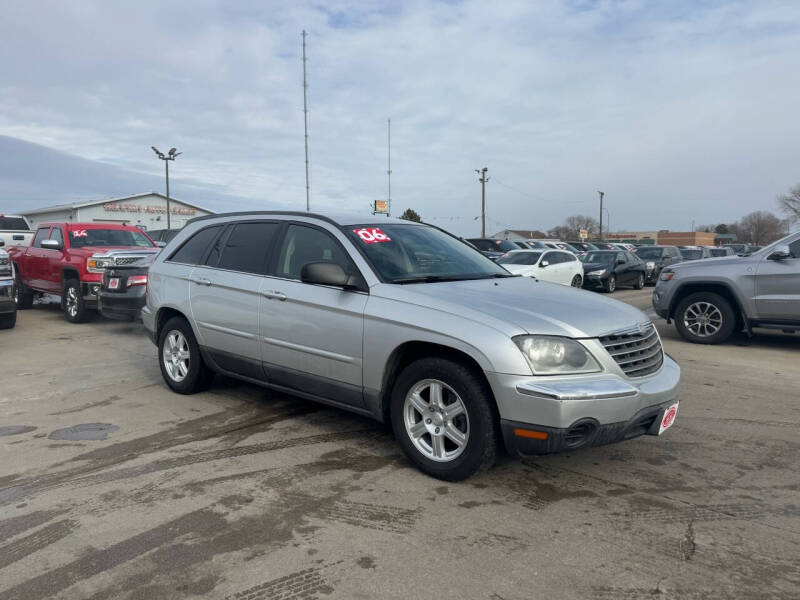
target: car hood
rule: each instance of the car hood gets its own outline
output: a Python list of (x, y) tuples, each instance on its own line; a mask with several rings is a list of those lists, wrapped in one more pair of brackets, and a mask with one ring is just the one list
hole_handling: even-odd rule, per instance
[(395, 284), (380, 284), (371, 289), (371, 294), (402, 303), (411, 304), (473, 320), (513, 335), (524, 333), (582, 338), (596, 337), (651, 321), (643, 312), (625, 303), (591, 292), (562, 285), (545, 282), (527, 277), (399, 285)]

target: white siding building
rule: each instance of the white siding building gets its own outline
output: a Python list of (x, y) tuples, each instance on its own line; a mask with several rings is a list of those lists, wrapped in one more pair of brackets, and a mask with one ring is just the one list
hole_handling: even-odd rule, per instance
[[(130, 196), (66, 204), (41, 208), (22, 212), (34, 230), (39, 223), (52, 221), (95, 222), (117, 223), (137, 226), (144, 230), (167, 229), (167, 218), (166, 195), (154, 192), (149, 192)], [(191, 204), (170, 198), (170, 228), (178, 229), (184, 226), (187, 221), (195, 217), (213, 214), (213, 211)]]

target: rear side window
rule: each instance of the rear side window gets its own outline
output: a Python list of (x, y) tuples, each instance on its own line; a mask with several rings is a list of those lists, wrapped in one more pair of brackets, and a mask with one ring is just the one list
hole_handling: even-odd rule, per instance
[(265, 273), (265, 264), (267, 256), (267, 252), (271, 247), (279, 227), (278, 223), (265, 223), (242, 223), (236, 224), (224, 244), (217, 267), (219, 268), (248, 273), (261, 274)]
[(47, 235), (50, 229), (49, 227), (45, 227), (37, 230), (33, 242), (33, 246), (40, 248), (43, 240), (47, 239)]
[(171, 256), (169, 260), (180, 263), (194, 265), (201, 262), (206, 252), (214, 241), (222, 229), (221, 224), (203, 229), (198, 232), (188, 240)]

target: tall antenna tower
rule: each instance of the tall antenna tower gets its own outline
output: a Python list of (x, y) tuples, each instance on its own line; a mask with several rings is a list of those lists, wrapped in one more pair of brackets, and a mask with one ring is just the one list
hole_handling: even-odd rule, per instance
[(306, 39), (307, 33), (304, 29), (302, 32), (302, 50), (303, 76), (304, 130), (305, 154), (305, 170), (306, 192), (306, 210), (310, 212), (310, 196), (309, 173), (308, 142), (308, 120), (307, 97), (307, 88), (306, 65), (307, 60), (306, 53)]
[(387, 211), (387, 217), (388, 219), (391, 208), (391, 176), (392, 172), (391, 167), (391, 119), (387, 117), (387, 142), (388, 152), (387, 175), (388, 180)]

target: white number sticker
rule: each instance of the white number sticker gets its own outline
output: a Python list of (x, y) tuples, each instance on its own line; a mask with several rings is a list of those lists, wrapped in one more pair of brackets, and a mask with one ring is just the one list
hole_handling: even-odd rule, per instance
[(364, 243), (368, 244), (392, 241), (380, 228), (375, 227), (373, 228), (365, 228), (355, 229), (354, 231)]

